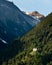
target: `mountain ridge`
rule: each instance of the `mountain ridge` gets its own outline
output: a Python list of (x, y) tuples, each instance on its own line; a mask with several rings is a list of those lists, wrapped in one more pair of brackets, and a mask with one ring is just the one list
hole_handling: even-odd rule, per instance
[[(22, 37), (18, 39), (14, 40), (14, 41), (8, 48), (6, 52), (8, 52), (7, 56), (8, 54), (8, 58), (6, 57), (6, 60), (2, 62), (4, 63), (2, 64), (6, 63), (4, 64), (7, 65), (7, 63), (10, 65), (12, 64), (17, 65), (15, 64), (20, 65), (33, 65), (31, 64), (38, 65), (52, 65), (52, 13), (48, 15), (43, 21), (39, 23), (30, 31), (25, 35)], [(37, 51), (35, 51), (37, 52), (33, 51), (33, 48), (37, 49)], [(9, 53), (12, 52), (12, 54)], [(9, 57), (9, 60), (7, 60), (8, 59)]]
[[(12, 42), (10, 41), (15, 39), (15, 38), (24, 34), (34, 26), (39, 22), (37, 19), (33, 19), (33, 18), (25, 14), (21, 11), (20, 10), (16, 5), (13, 4), (15, 3), (10, 2), (5, 0), (4, 2), (4, 0), (0, 0), (0, 29), (1, 33), (0, 31), (0, 37), (8, 43), (8, 42)], [(7, 40), (7, 38), (8, 38), (8, 39)]]

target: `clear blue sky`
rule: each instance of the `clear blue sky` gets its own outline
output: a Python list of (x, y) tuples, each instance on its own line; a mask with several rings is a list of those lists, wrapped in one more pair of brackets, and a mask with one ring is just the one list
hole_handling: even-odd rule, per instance
[(37, 11), (41, 13), (41, 14), (48, 15), (51, 11), (52, 13), (52, 0), (11, 0), (9, 1), (13, 1), (15, 5), (16, 5), (23, 11), (32, 12), (33, 11)]

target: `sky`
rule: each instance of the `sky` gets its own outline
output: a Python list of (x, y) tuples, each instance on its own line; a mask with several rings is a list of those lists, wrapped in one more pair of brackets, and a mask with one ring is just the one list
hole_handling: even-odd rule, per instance
[(50, 13), (52, 12), (52, 0), (9, 0), (12, 1), (16, 6), (17, 4), (17, 6), (20, 10), (28, 12), (37, 11), (42, 14), (46, 16)]

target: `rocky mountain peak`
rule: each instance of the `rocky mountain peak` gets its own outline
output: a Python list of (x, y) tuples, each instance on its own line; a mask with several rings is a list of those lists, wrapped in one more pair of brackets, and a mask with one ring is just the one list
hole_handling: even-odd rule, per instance
[(41, 14), (37, 11), (32, 11), (34, 12), (24, 12), (24, 13), (33, 17), (33, 18), (36, 17), (38, 19), (43, 19), (45, 16)]

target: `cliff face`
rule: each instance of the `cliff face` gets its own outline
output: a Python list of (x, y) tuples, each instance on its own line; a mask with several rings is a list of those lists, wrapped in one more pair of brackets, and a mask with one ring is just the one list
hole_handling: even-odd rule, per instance
[(0, 0), (0, 38), (7, 42), (7, 43), (10, 42), (12, 42), (10, 41), (15, 39), (15, 38), (20, 36), (23, 35), (33, 27), (39, 22), (37, 19), (33, 19), (32, 17), (25, 14), (21, 11), (19, 11), (21, 10), (17, 7), (11, 2), (4, 0)]

